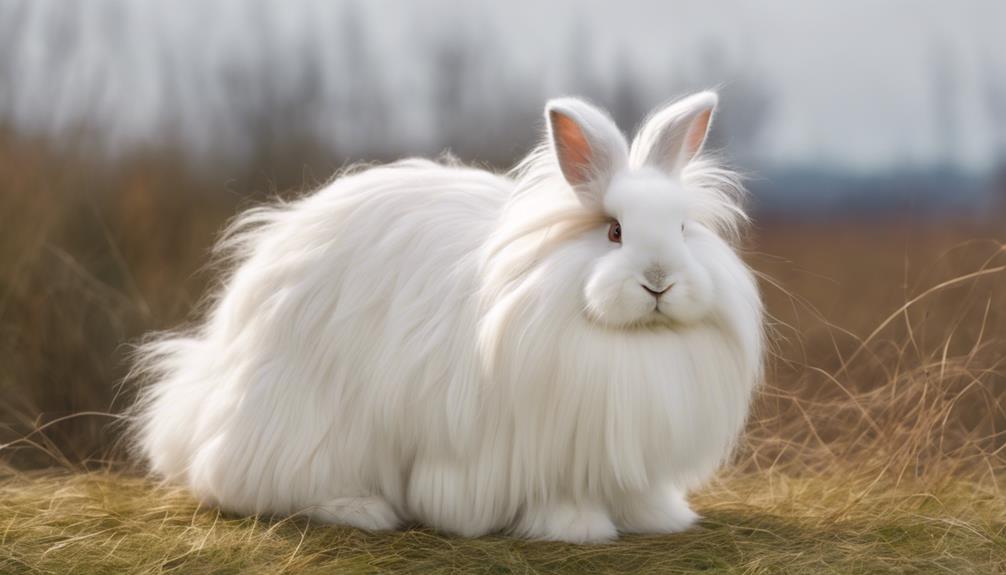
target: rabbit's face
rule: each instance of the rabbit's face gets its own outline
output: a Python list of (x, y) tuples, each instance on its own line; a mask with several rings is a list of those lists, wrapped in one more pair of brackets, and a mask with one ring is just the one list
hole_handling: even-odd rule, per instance
[(549, 135), (558, 168), (584, 208), (594, 214), (605, 214), (611, 221), (607, 234), (602, 228), (593, 239), (602, 255), (594, 261), (583, 287), (587, 315), (594, 321), (609, 326), (690, 323), (707, 316), (714, 296), (712, 276), (707, 266), (715, 263), (701, 251), (710, 231), (697, 222), (689, 220), (689, 206), (696, 197), (681, 183), (684, 170), (702, 149), (717, 100), (715, 93), (702, 92), (667, 106), (649, 118), (634, 139), (631, 148), (609, 116), (584, 102), (570, 98), (553, 100), (546, 107)]
[(712, 279), (689, 244), (703, 233), (701, 225), (688, 219), (687, 192), (679, 182), (655, 170), (643, 170), (625, 173), (614, 178), (604, 198), (604, 210), (612, 219), (609, 226), (598, 232), (596, 240), (603, 252), (589, 271), (584, 289), (587, 315), (593, 320), (608, 326), (623, 326), (657, 324), (681, 324), (697, 321), (707, 314), (713, 298)]

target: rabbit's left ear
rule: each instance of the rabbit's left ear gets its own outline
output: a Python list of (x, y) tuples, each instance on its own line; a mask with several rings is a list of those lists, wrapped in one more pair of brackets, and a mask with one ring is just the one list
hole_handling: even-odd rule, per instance
[(581, 203), (588, 206), (600, 205), (603, 195), (615, 173), (628, 165), (628, 147), (624, 137), (610, 117), (605, 113), (584, 101), (573, 98), (560, 98), (549, 101), (546, 107), (546, 117), (551, 145), (563, 175), (576, 193)]
[(660, 169), (669, 174), (678, 173), (702, 150), (718, 100), (717, 94), (706, 90), (669, 105), (651, 116), (637, 134), (632, 144), (630, 155), (630, 163), (635, 166), (649, 165)]

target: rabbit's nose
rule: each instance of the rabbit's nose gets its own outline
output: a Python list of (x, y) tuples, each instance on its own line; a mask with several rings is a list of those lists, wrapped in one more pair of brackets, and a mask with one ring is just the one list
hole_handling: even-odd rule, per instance
[(673, 284), (669, 284), (661, 290), (656, 290), (645, 284), (640, 284), (647, 292), (654, 296), (658, 298), (669, 291), (673, 286)]
[(658, 264), (654, 263), (643, 272), (644, 280), (639, 283), (648, 293), (658, 298), (670, 290), (674, 283), (668, 281), (668, 275), (664, 267)]
[(659, 289), (660, 287), (665, 285), (667, 274), (664, 268), (658, 264), (654, 264), (646, 269), (643, 274), (646, 281), (650, 286), (655, 286)]

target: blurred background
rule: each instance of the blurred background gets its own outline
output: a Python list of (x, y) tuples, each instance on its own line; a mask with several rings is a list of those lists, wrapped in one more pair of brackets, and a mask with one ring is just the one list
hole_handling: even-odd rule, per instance
[[(238, 210), (271, 197), (294, 197), (318, 187), (346, 164), (446, 153), (502, 171), (519, 159), (542, 133), (542, 107), (549, 97), (580, 94), (607, 108), (627, 133), (654, 107), (698, 89), (716, 88), (723, 98), (711, 142), (749, 177), (754, 224), (745, 255), (770, 280), (763, 284), (779, 343), (773, 385), (825, 394), (808, 365), (835, 369), (877, 325), (895, 330), (885, 337), (922, 360), (937, 352), (966, 354), (1001, 335), (1002, 301), (990, 298), (1004, 283), (952, 284), (941, 303), (885, 324), (887, 315), (934, 285), (1001, 263), (1006, 208), (1006, 4), (997, 0), (947, 2), (912, 0), (744, 1), (489, 1), (155, 0), (0, 0), (0, 443), (44, 427), (16, 446), (46, 445), (49, 454), (7, 449), (8, 456), (23, 464), (104, 456), (113, 417), (73, 413), (119, 411), (131, 393), (117, 385), (128, 368), (127, 344), (146, 332), (184, 323), (215, 277), (206, 267), (209, 249), (221, 225)], [(870, 352), (876, 362), (854, 384), (867, 391), (887, 380), (886, 355)], [(998, 359), (991, 354), (982, 376), (996, 378), (993, 399), (1003, 395)], [(790, 410), (779, 398), (765, 413)], [(1001, 425), (1000, 413), (980, 425)]]
[(849, 211), (905, 208), (981, 212), (993, 201), (1006, 158), (1006, 41), (1001, 32), (1006, 6), (995, 0), (947, 3), (910, 0), (807, 2), (783, 0), (754, 4), (737, 0), (695, 1), (556, 2), (374, 1), (184, 0), (168, 2), (5, 0), (0, 7), (0, 120), (18, 135), (42, 137), (115, 161), (138, 152), (175, 148), (187, 165), (228, 176), (252, 170), (286, 181), (308, 163), (323, 175), (344, 162), (436, 154), (448, 149), (460, 157), (508, 167), (537, 137), (543, 101), (559, 94), (578, 94), (605, 105), (627, 132), (654, 106), (691, 91), (717, 87), (725, 97), (715, 140), (738, 165), (760, 175), (754, 207), (763, 211)]

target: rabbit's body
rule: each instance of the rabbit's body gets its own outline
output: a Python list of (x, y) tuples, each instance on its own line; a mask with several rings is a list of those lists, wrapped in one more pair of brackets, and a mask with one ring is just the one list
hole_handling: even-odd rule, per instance
[[(590, 301), (607, 272), (599, 272), (598, 251), (612, 248), (593, 214), (585, 212), (543, 148), (512, 179), (477, 170), (413, 160), (351, 174), (295, 203), (246, 213), (225, 241), (237, 264), (202, 326), (187, 336), (168, 336), (143, 346), (141, 371), (152, 381), (136, 411), (140, 449), (157, 474), (187, 484), (200, 499), (240, 513), (306, 513), (320, 520), (386, 530), (413, 520), (447, 531), (471, 536), (503, 530), (537, 538), (588, 541), (612, 538), (617, 530), (655, 532), (685, 529), (695, 517), (683, 499), (684, 490), (709, 476), (728, 455), (742, 427), (761, 366), (761, 306), (752, 274), (715, 231), (730, 204), (689, 203), (688, 252), (665, 252), (683, 270), (666, 297), (641, 319), (613, 325), (628, 303), (602, 310)], [(719, 174), (699, 171), (681, 176), (701, 190)], [(645, 171), (608, 199), (631, 195), (651, 177)], [(682, 202), (657, 203), (645, 213), (676, 214)]]

